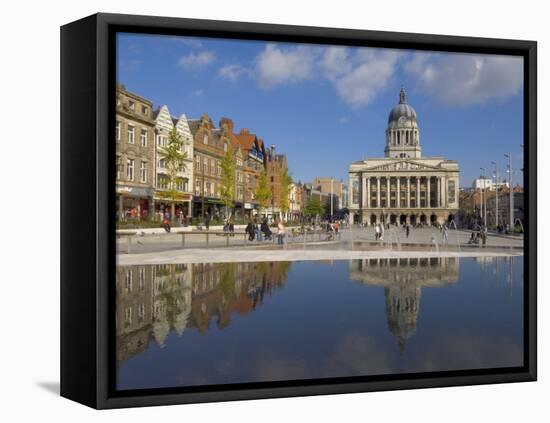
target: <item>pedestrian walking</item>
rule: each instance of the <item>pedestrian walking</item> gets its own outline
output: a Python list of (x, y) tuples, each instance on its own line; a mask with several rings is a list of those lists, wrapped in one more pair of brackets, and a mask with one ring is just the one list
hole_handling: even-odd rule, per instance
[(278, 239), (278, 243), (279, 245), (283, 245), (284, 244), (285, 228), (284, 223), (282, 219), (280, 219), (277, 226), (278, 230), (277, 235)]
[(406, 238), (409, 238), (410, 232), (410, 224), (406, 224)]
[(260, 228), (263, 233), (265, 239), (271, 241), (272, 239), (272, 232), (269, 227), (267, 218), (264, 218), (263, 220)]
[(245, 231), (248, 235), (248, 240), (250, 241), (254, 241), (255, 237), (255, 228), (253, 223), (250, 219), (245, 229)]
[(382, 222), (380, 225), (380, 235), (379, 239), (382, 240), (383, 240), (385, 231), (384, 225)]
[(205, 217), (205, 224), (206, 230), (209, 230), (210, 216), (208, 212), (206, 212)]
[(444, 244), (447, 244), (448, 242), (448, 229), (446, 225), (443, 225), (442, 232), (442, 239)]
[(380, 237), (380, 229), (379, 225), (375, 225), (375, 240), (378, 241)]

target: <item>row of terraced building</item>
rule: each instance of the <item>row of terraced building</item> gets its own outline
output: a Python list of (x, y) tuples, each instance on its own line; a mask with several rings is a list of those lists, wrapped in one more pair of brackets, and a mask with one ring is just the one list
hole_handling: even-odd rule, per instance
[[(178, 117), (173, 116), (165, 104), (154, 111), (152, 101), (127, 90), (123, 85), (116, 85), (116, 186), (117, 218), (122, 220), (160, 217), (168, 211), (172, 217), (205, 217), (206, 213), (213, 218), (222, 217), (224, 206), (219, 193), (222, 180), (222, 160), (227, 150), (231, 147), (235, 162), (234, 215), (238, 218), (252, 217), (258, 213), (260, 207), (254, 195), (260, 173), (264, 171), (273, 194), (271, 204), (262, 214), (275, 217), (279, 213), (280, 189), (279, 177), (287, 166), (286, 155), (276, 153), (274, 145), (267, 147), (263, 139), (245, 128), (235, 132), (233, 120), (225, 117), (221, 118), (217, 127), (207, 113), (196, 119), (189, 119), (183, 114)], [(175, 128), (183, 141), (182, 151), (186, 153), (186, 164), (180, 171), (176, 198), (168, 194), (166, 164), (158, 151), (168, 145), (169, 133)], [(295, 203), (301, 199), (294, 198)]]

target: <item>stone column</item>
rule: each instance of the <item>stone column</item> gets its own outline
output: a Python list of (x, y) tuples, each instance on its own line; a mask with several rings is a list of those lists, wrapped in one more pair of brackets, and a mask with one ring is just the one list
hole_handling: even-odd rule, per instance
[(410, 177), (411, 176), (407, 177), (407, 204), (407, 208), (410, 208)]
[(381, 190), (380, 177), (377, 177), (377, 208), (380, 208), (380, 204)]
[(367, 182), (367, 200), (366, 207), (369, 208), (371, 207), (371, 184), (370, 177), (368, 177)]
[(390, 186), (391, 178), (387, 177), (386, 178), (386, 183), (387, 193), (386, 208), (390, 208)]
[(365, 206), (366, 187), (366, 180), (362, 172), (361, 175), (361, 179), (360, 177), (361, 183), (361, 198), (360, 207), (362, 210)]
[(396, 184), (396, 204), (397, 208), (400, 208), (400, 177), (397, 177)]
[(420, 208), (420, 179), (422, 179), (418, 176), (416, 176), (417, 188), (416, 206), (416, 208)]
[(442, 180), (442, 186), (443, 184), (442, 191), (442, 207), (447, 207), (447, 186), (446, 177), (443, 177)]
[(438, 177), (437, 180), (437, 203), (436, 205), (438, 208), (441, 207), (441, 177)]
[(431, 176), (428, 176), (427, 181), (427, 186), (426, 201), (427, 207), (430, 208), (431, 206), (431, 201), (430, 203), (431, 197), (430, 199), (431, 181)]

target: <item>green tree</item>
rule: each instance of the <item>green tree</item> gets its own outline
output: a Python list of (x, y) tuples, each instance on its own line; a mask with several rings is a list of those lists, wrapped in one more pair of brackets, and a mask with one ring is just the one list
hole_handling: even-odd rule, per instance
[(291, 185), (293, 181), (291, 175), (285, 167), (280, 175), (280, 202), (279, 206), (281, 213), (283, 216), (288, 212), (289, 208), (289, 201)]
[(262, 169), (258, 178), (257, 184), (254, 193), (254, 197), (257, 202), (260, 206), (262, 210), (267, 208), (269, 206), (272, 194), (270, 185), (268, 184), (267, 177), (264, 170)]
[(307, 203), (304, 208), (304, 215), (311, 217), (315, 217), (317, 214), (322, 215), (324, 214), (324, 208), (320, 201), (318, 197), (312, 197)]
[(221, 184), (219, 188), (220, 197), (224, 204), (226, 209), (226, 216), (229, 216), (229, 209), (232, 208), (235, 191), (235, 164), (232, 147), (228, 144), (228, 148), (223, 157), (221, 164), (222, 173), (221, 178)]
[(168, 188), (164, 193), (161, 193), (161, 195), (170, 199), (172, 203), (171, 208), (171, 219), (174, 219), (175, 202), (181, 198), (180, 194), (177, 189), (177, 184), (184, 179), (178, 173), (186, 171), (186, 163), (187, 153), (182, 151), (183, 141), (181, 136), (174, 127), (169, 134), (167, 146), (159, 148), (159, 155), (165, 162), (165, 166), (167, 170), (167, 175), (163, 178)]

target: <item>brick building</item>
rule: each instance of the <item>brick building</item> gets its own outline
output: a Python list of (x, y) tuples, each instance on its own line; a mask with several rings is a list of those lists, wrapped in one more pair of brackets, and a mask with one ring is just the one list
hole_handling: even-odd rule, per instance
[(131, 219), (140, 219), (149, 216), (153, 210), (154, 178), (154, 124), (152, 116), (152, 102), (126, 90), (123, 85), (116, 85), (116, 132), (115, 136), (116, 146), (116, 196), (117, 218), (122, 220)]

